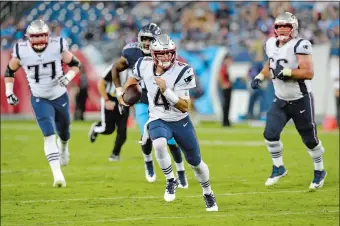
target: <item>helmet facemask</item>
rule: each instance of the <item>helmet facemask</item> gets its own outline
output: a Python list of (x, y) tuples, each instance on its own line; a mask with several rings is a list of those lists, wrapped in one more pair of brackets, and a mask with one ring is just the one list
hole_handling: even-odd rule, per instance
[(155, 51), (151, 51), (152, 56), (155, 64), (165, 70), (171, 67), (175, 61), (176, 57), (176, 49), (172, 49), (174, 50), (167, 50)]
[(141, 36), (140, 39), (139, 44), (140, 42), (140, 47), (144, 54), (150, 55), (151, 51), (150, 53), (150, 49), (151, 41), (155, 38), (148, 36)]
[(296, 38), (298, 34), (298, 22), (296, 18), (293, 14), (288, 12), (285, 12), (281, 14), (275, 19), (274, 25), (274, 29), (275, 35), (279, 40), (283, 41), (287, 41), (292, 38)]
[(275, 24), (274, 26), (275, 30), (275, 34), (277, 38), (281, 41), (286, 41), (292, 38), (293, 27), (292, 24)]
[(176, 47), (175, 43), (171, 40), (169, 36), (165, 34), (163, 34), (156, 37), (155, 38), (152, 42), (150, 48), (152, 57), (155, 65), (160, 67), (165, 70), (171, 67), (174, 63), (176, 59)]
[(48, 44), (50, 31), (49, 30), (48, 26), (41, 20), (34, 20), (28, 27), (26, 32), (26, 36), (29, 40), (30, 43), (32, 47), (36, 52), (40, 52), (44, 51)]

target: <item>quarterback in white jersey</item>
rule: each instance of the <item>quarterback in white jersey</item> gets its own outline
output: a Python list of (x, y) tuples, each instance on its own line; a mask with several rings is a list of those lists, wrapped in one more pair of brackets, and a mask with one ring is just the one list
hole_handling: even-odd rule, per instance
[[(122, 94), (122, 83), (119, 77), (119, 73), (124, 72), (132, 73), (132, 69), (139, 58), (147, 56), (151, 57), (150, 45), (154, 37), (161, 34), (161, 29), (154, 23), (149, 23), (141, 28), (138, 34), (138, 42), (130, 43), (123, 48), (121, 58), (115, 62), (112, 67), (112, 79), (117, 88), (117, 98)], [(144, 127), (149, 118), (149, 106), (147, 91), (143, 81), (141, 81), (142, 95), (138, 103), (134, 105), (135, 118), (140, 129), (142, 137), (144, 132)], [(172, 139), (168, 140), (168, 146), (176, 165), (179, 183), (179, 188), (188, 188), (189, 184), (186, 178), (185, 169), (181, 151), (173, 137)], [(154, 167), (152, 153), (152, 142), (149, 138), (141, 147), (144, 160), (145, 172), (145, 176), (148, 182), (153, 183), (156, 179), (156, 174)]]
[[(172, 170), (171, 159), (167, 151), (167, 141), (173, 136), (183, 151), (186, 159), (193, 169), (196, 177), (202, 187), (207, 211), (217, 211), (218, 207), (209, 182), (209, 171), (208, 167), (201, 158), (200, 150), (195, 131), (188, 114), (190, 98), (189, 93), (189, 89), (195, 87), (195, 78), (193, 69), (188, 65), (180, 62), (176, 60), (176, 47), (174, 43), (167, 34), (163, 34), (155, 37), (150, 46), (152, 57), (144, 57), (139, 59), (134, 66), (132, 76), (128, 78), (125, 87), (143, 80), (148, 91), (149, 111), (149, 120), (145, 127), (148, 131), (144, 131), (143, 140), (145, 142), (144, 136), (150, 135), (155, 151), (157, 160), (167, 180), (164, 198), (168, 203), (175, 199), (175, 194), (178, 183)], [(121, 104), (125, 104), (120, 96), (119, 100)]]
[[(66, 166), (69, 160), (68, 143), (70, 136), (69, 127), (70, 123), (69, 108), (69, 99), (67, 93), (66, 86), (75, 76), (79, 72), (80, 64), (79, 60), (68, 51), (67, 41), (59, 37), (49, 37), (49, 27), (41, 20), (34, 20), (28, 27), (26, 33), (27, 40), (17, 42), (13, 48), (12, 57), (5, 71), (5, 79), (7, 100), (10, 105), (15, 105), (20, 102), (13, 92), (14, 80), (14, 74), (21, 66), (26, 74), (31, 94), (31, 102), (37, 122), (44, 136), (44, 149), (46, 157), (49, 162), (54, 178), (53, 187), (65, 187), (66, 183), (59, 164)], [(62, 67), (62, 63), (68, 64), (70, 70), (64, 75)], [(58, 145), (56, 145), (55, 127), (59, 136), (57, 141)]]
[(252, 88), (256, 89), (260, 87), (263, 79), (272, 77), (275, 91), (275, 98), (273, 103), (267, 114), (267, 120), (264, 135), (266, 145), (273, 161), (273, 166), (272, 173), (265, 183), (266, 186), (270, 186), (278, 182), (280, 178), (285, 176), (288, 172), (283, 165), (282, 154), (283, 145), (280, 139), (280, 135), (287, 122), (292, 119), (314, 163), (314, 178), (309, 187), (310, 190), (314, 190), (323, 186), (325, 178), (327, 174), (323, 165), (323, 157), (324, 149), (321, 142), (317, 136), (314, 108), (314, 102), (311, 87), (311, 80), (314, 75), (312, 57), (312, 46), (309, 41), (298, 37), (298, 22), (295, 16), (288, 12), (279, 14), (274, 23), (276, 36), (269, 39), (265, 45), (265, 50), (269, 60), (260, 73), (256, 76), (252, 82)]

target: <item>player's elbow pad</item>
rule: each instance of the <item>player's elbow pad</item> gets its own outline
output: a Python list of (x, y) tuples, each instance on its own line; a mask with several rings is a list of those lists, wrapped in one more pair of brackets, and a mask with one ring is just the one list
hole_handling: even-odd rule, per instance
[(14, 77), (16, 70), (12, 70), (9, 66), (8, 64), (7, 67), (5, 71), (5, 77), (7, 77), (14, 78)]
[(71, 62), (67, 64), (69, 67), (78, 67), (80, 70), (81, 66), (82, 66), (80, 61), (73, 56)]

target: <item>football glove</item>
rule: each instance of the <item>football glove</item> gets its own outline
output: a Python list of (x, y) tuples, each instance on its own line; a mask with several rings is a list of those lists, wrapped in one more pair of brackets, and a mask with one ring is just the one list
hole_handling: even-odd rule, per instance
[(8, 104), (12, 105), (13, 106), (17, 105), (19, 102), (18, 98), (13, 94), (9, 94), (11, 95), (7, 96), (7, 100)]
[(252, 89), (260, 89), (262, 84), (262, 80), (261, 80), (257, 78), (256, 77), (253, 81), (252, 79), (251, 85)]
[(76, 73), (74, 71), (70, 70), (65, 74), (65, 75), (58, 78), (58, 82), (60, 86), (65, 87), (66, 87), (69, 83), (76, 75)]
[(281, 80), (286, 81), (291, 79), (291, 74), (292, 70), (288, 68), (284, 68), (283, 66), (279, 64), (274, 71), (274, 75), (276, 79), (277, 78)]
[(265, 78), (263, 74), (261, 73), (259, 74), (252, 80), (251, 85), (252, 89), (257, 89), (261, 88), (262, 82), (263, 79)]

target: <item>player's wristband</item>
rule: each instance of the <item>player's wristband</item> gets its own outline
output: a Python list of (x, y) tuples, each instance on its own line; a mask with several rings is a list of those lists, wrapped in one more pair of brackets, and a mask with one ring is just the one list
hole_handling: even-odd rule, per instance
[(179, 97), (169, 88), (167, 88), (165, 92), (163, 94), (170, 103), (170, 104), (174, 105), (179, 101)]
[(284, 68), (282, 71), (283, 75), (286, 76), (291, 76), (292, 74), (292, 70), (288, 68)]
[(5, 86), (6, 88), (6, 97), (7, 97), (13, 94), (13, 89), (14, 83), (12, 82), (6, 82)]
[(123, 94), (123, 90), (122, 87), (117, 87), (116, 90), (116, 97), (118, 98)]
[(254, 78), (256, 79), (260, 79), (261, 81), (264, 80), (265, 76), (261, 73), (260, 73)]
[(74, 77), (75, 77), (77, 73), (72, 70), (69, 70), (65, 75), (70, 82)]

